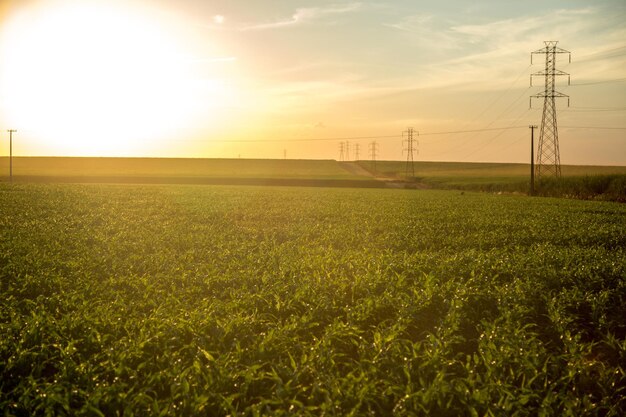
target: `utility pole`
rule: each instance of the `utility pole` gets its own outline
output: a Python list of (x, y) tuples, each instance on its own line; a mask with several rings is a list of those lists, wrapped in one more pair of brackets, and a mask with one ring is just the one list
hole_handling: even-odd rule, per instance
[(6, 131), (9, 132), (10, 136), (10, 156), (9, 160), (10, 170), (10, 180), (11, 184), (13, 182), (12, 167), (12, 134), (18, 131), (14, 129), (10, 129)]
[(355, 160), (358, 161), (359, 159), (360, 148), (360, 144), (358, 143), (356, 144), (355, 145)]
[(350, 160), (350, 145), (349, 141), (346, 141), (345, 144), (345, 160), (348, 161)]
[(376, 162), (378, 150), (378, 144), (376, 141), (372, 141), (369, 145), (369, 149), (372, 166), (373, 171), (376, 172)]
[(406, 138), (404, 141), (407, 143), (407, 147), (403, 149), (407, 151), (407, 159), (405, 173), (405, 177), (409, 178), (409, 173), (411, 173), (411, 177), (415, 177), (414, 162), (414, 153), (417, 149), (417, 140), (413, 139), (414, 128), (410, 127), (403, 133), (403, 138), (406, 133)]
[(529, 127), (531, 130), (531, 138), (530, 161), (530, 196), (533, 196), (535, 193), (535, 187), (534, 180), (535, 182), (534, 167), (534, 130), (538, 127), (535, 125), (530, 125)]
[(340, 142), (339, 145), (340, 152), (339, 161), (344, 161), (344, 148), (345, 144), (344, 142)]
[(569, 74), (555, 68), (556, 62), (556, 55), (565, 53), (569, 54), (569, 61), (571, 64), (571, 53), (556, 46), (559, 41), (545, 41), (545, 47), (531, 53), (531, 65), (533, 54), (545, 54), (545, 70), (531, 74), (530, 79), (530, 85), (532, 86), (533, 76), (545, 76), (545, 87), (544, 92), (531, 96), (531, 107), (532, 105), (532, 98), (543, 98), (544, 100), (542, 119), (538, 147), (536, 171), (536, 177), (540, 181), (542, 176), (550, 174), (558, 178), (561, 176), (560, 156), (559, 147), (555, 98), (568, 98), (568, 108), (569, 106), (569, 96), (555, 90), (555, 77), (568, 75), (568, 86), (570, 82)]

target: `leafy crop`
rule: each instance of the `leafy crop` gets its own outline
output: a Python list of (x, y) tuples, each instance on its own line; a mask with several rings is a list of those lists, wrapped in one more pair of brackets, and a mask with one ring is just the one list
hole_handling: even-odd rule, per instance
[(626, 409), (626, 207), (620, 204), (437, 191), (194, 186), (1, 185), (0, 190), (0, 413), (7, 416), (46, 415), (403, 415), (481, 416), (622, 415)]

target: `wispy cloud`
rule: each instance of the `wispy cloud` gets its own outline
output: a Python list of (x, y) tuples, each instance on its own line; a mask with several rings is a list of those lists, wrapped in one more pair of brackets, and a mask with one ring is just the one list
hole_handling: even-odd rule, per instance
[[(597, 47), (597, 39), (603, 39), (608, 50), (624, 45), (623, 36), (626, 31), (621, 23), (607, 19), (599, 8), (587, 8), (554, 10), (540, 15), (528, 15), (490, 21), (478, 24), (450, 21), (444, 22), (436, 16), (422, 15), (409, 16), (386, 26), (404, 32), (420, 50), (429, 52), (429, 59), (422, 69), (416, 68), (417, 72), (423, 71), (418, 85), (430, 87), (449, 87), (474, 89), (499, 88), (505, 85), (530, 63), (530, 52), (542, 48), (544, 40), (561, 40), (559, 46), (572, 51), (573, 61), (591, 52), (590, 47)], [(576, 68), (577, 76), (592, 77), (588, 72), (604, 72), (607, 77), (618, 68), (604, 68), (597, 58), (595, 68)]]
[(459, 49), (457, 35), (450, 30), (450, 22), (446, 21), (439, 16), (427, 13), (405, 15), (397, 21), (382, 23), (382, 26), (393, 30), (413, 44), (417, 46), (419, 50), (440, 55), (450, 50)]
[(361, 7), (361, 3), (349, 3), (342, 5), (336, 5), (324, 7), (298, 8), (290, 17), (280, 20), (272, 22), (253, 25), (244, 27), (242, 30), (261, 30), (281, 28), (292, 26), (315, 20), (325, 16), (341, 14), (356, 11)]
[(559, 10), (540, 16), (524, 16), (500, 20), (477, 25), (455, 25), (450, 28), (450, 32), (457, 35), (468, 43), (488, 46), (499, 46), (519, 44), (523, 40), (533, 41), (538, 36), (556, 35), (570, 33), (566, 28), (579, 29), (593, 22), (594, 9), (589, 7), (581, 9)]
[(404, 17), (400, 21), (392, 23), (383, 23), (383, 25), (391, 28), (403, 31), (409, 32), (413, 32), (424, 25), (432, 22), (434, 16), (431, 14), (417, 14)]

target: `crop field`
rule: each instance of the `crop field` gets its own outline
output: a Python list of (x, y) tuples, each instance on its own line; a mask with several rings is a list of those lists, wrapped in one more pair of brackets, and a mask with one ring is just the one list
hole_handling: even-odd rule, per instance
[(621, 416), (626, 410), (626, 205), (614, 203), (442, 191), (268, 187), (0, 184), (0, 414), (7, 416), (181, 416), (306, 415), (317, 416)]
[[(414, 164), (415, 174), (412, 180), (432, 188), (495, 192), (509, 192), (527, 194), (530, 188), (530, 166), (526, 164), (500, 163), (479, 163), (433, 162), (419, 161)], [(584, 166), (562, 165), (562, 178), (547, 177), (537, 181), (535, 189), (537, 195), (555, 197), (626, 202), (626, 166)], [(406, 162), (396, 161), (377, 161), (375, 168), (370, 161), (358, 161), (359, 165), (365, 169), (383, 176), (402, 178), (406, 178)]]
[[(170, 158), (108, 158), (86, 157), (15, 157), (13, 161), (13, 173), (17, 180), (24, 179), (54, 177), (109, 177), (113, 183), (116, 178), (131, 177), (176, 177), (239, 178), (293, 178), (316, 179), (346, 179), (355, 180), (360, 178), (344, 170), (335, 160), (292, 160), (270, 159), (212, 159)], [(3, 177), (9, 174), (9, 161), (7, 157), (0, 157), (0, 168)]]
[[(424, 161), (415, 161), (414, 165), (416, 177), (430, 180), (436, 182), (460, 184), (478, 183), (483, 182), (504, 183), (520, 181), (528, 181), (530, 173), (530, 165), (517, 163), (434, 162)], [(572, 165), (561, 165), (563, 176), (622, 175), (626, 175), (626, 166), (594, 166)], [(376, 170), (384, 174), (403, 177), (406, 172), (406, 161), (376, 161)], [(372, 169), (373, 165), (370, 161), (358, 161), (364, 168)]]

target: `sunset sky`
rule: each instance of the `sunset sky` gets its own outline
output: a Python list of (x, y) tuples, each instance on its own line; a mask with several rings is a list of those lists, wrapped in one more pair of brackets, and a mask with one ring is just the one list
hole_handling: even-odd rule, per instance
[[(288, 158), (339, 158), (339, 142), (349, 139), (352, 159), (359, 143), (361, 159), (369, 159), (368, 144), (375, 139), (379, 145), (378, 159), (403, 159), (401, 133), (409, 126), (420, 132), (418, 160), (528, 162), (530, 135), (528, 125), (541, 123), (542, 100), (535, 100), (529, 110), (529, 97), (543, 89), (543, 79), (537, 76), (529, 87), (530, 74), (542, 70), (545, 56), (537, 54), (530, 66), (530, 53), (543, 47), (543, 40), (559, 40), (559, 47), (572, 52), (571, 65), (563, 54), (556, 67), (572, 75), (570, 87), (566, 77), (559, 77), (557, 89), (571, 97), (569, 109), (565, 98), (557, 103), (562, 164), (626, 165), (626, 4), (623, 0), (589, 1), (566, 0), (488, 1), (353, 1), (65, 0), (0, 0), (0, 155), (8, 155), (8, 129), (18, 129), (14, 137), (14, 155), (283, 158), (285, 150)], [(475, 130), (479, 132), (441, 134)]]

